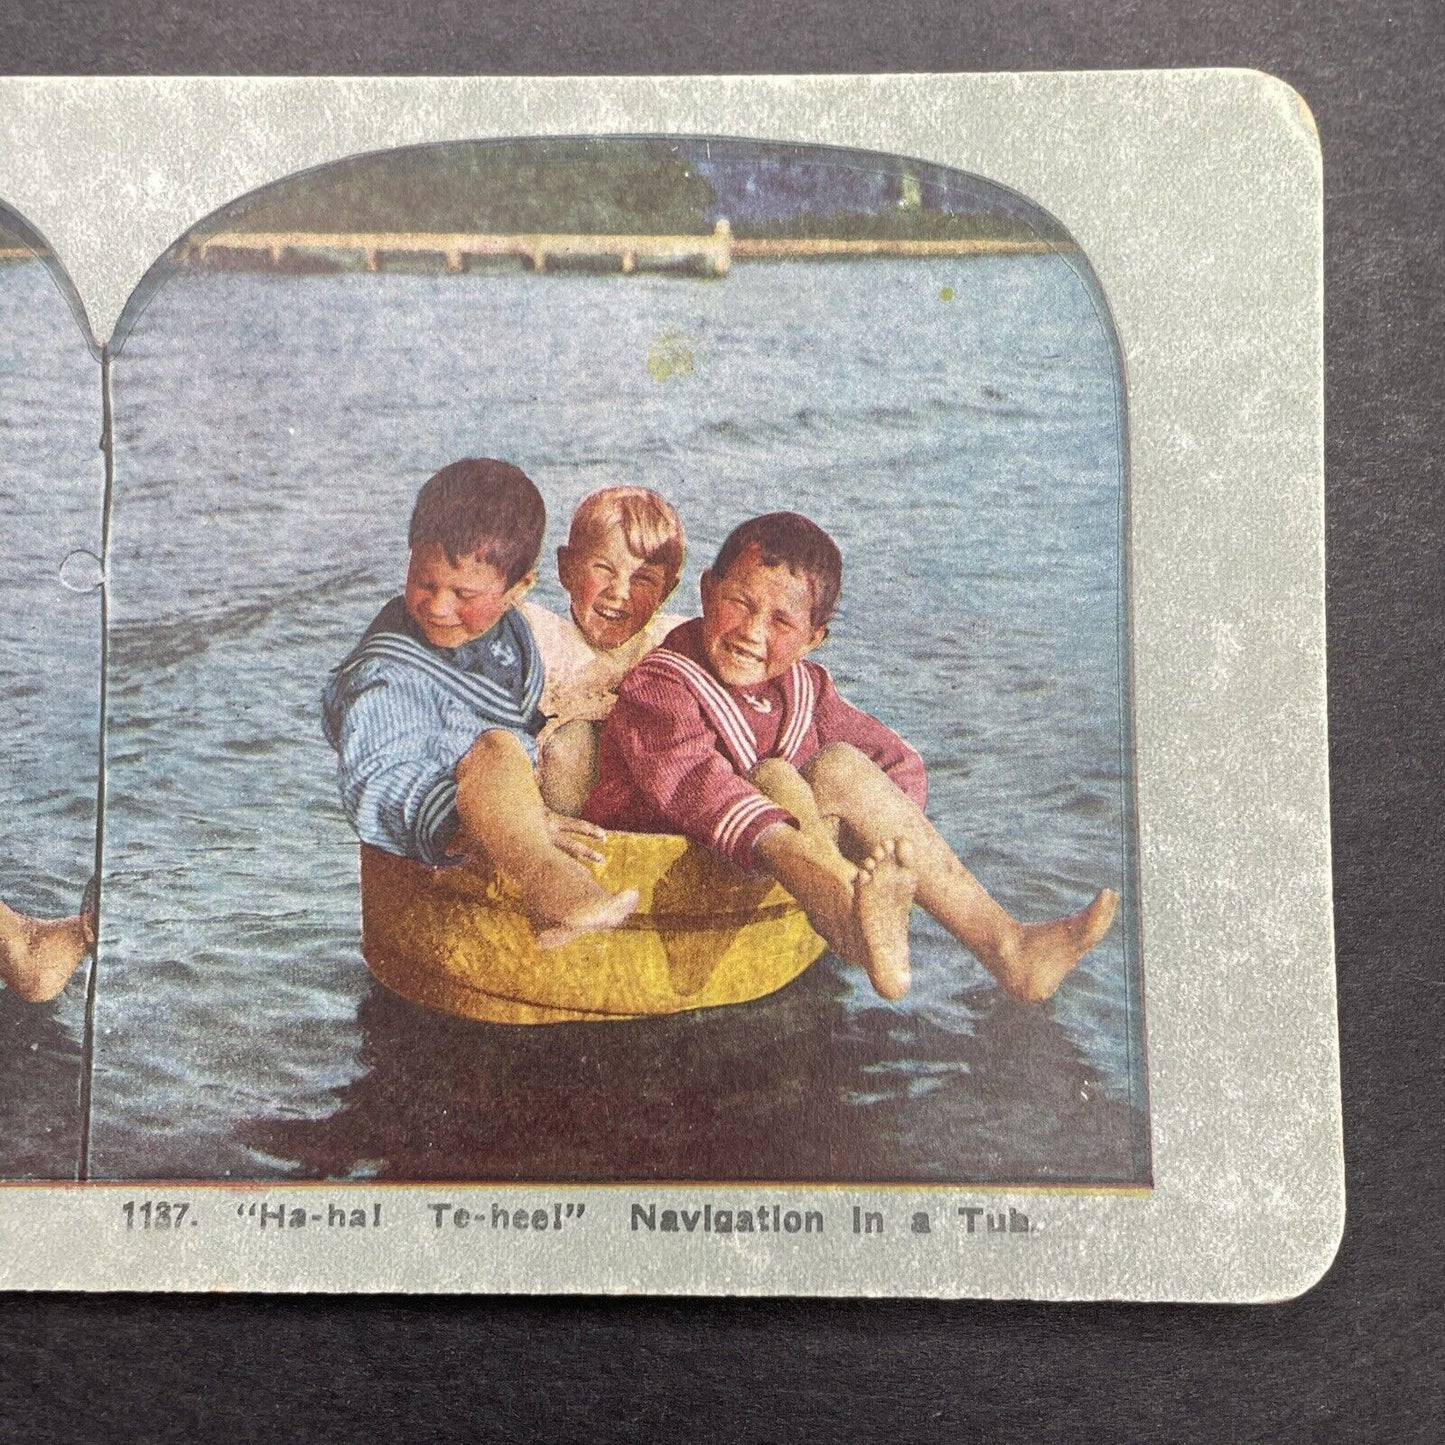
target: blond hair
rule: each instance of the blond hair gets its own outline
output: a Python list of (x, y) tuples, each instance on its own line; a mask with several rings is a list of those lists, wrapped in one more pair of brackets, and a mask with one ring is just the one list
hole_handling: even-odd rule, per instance
[(663, 567), (671, 584), (675, 584), (681, 572), (685, 553), (685, 538), (681, 522), (675, 510), (661, 495), (649, 489), (635, 486), (615, 486), (594, 491), (581, 501), (572, 516), (567, 546), (575, 551), (584, 551), (598, 544), (611, 530), (620, 529), (630, 552), (642, 561)]

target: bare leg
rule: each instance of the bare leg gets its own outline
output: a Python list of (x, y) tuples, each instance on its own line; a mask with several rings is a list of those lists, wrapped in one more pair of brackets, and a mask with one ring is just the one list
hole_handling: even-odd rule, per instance
[(911, 980), (907, 925), (917, 882), (907, 841), (883, 840), (856, 866), (841, 855), (827, 821), (818, 812), (811, 789), (796, 770), (779, 759), (761, 762), (751, 777), (756, 787), (799, 819), (800, 829), (780, 826), (760, 838), (756, 850), (765, 867), (794, 895), (817, 930), (840, 957), (864, 969), (878, 994), (890, 1000), (907, 993)]
[(911, 846), (918, 875), (917, 902), (977, 956), (1007, 993), (1020, 1001), (1037, 1004), (1051, 996), (1078, 961), (1104, 937), (1112, 922), (1119, 895), (1103, 889), (1086, 908), (1068, 917), (1041, 924), (1020, 924), (987, 894), (920, 810), (870, 759), (848, 744), (835, 744), (825, 749), (802, 770), (822, 814), (837, 814), (865, 851), (890, 838), (906, 839)]
[(613, 895), (603, 888), (585, 866), (553, 843), (548, 816), (528, 757), (516, 738), (502, 730), (483, 733), (457, 766), (457, 805), (462, 824), (458, 843), (478, 849), (495, 868), (517, 884), (542, 948), (556, 947), (590, 931), (616, 927), (637, 907), (638, 895), (634, 889)]
[(56, 920), (41, 920), (19, 913), (0, 901), (0, 979), (19, 997), (27, 1002), (45, 1002), (59, 996), (81, 962), (94, 947), (96, 934), (94, 914), (86, 912), (73, 917)]
[(758, 763), (750, 776), (750, 781), (769, 799), (793, 815), (804, 834), (816, 838), (824, 853), (830, 845), (837, 858), (839, 869), (854, 867), (837, 850), (837, 820), (830, 821), (821, 815), (812, 787), (791, 764), (776, 758), (767, 758)]
[(597, 781), (598, 755), (598, 725), (583, 719), (575, 719), (554, 730), (542, 750), (538, 768), (538, 781), (544, 804), (554, 811), (572, 817), (580, 816), (587, 798)]

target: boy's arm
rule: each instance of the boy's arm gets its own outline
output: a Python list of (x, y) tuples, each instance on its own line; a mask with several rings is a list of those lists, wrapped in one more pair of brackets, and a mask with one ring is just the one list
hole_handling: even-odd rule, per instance
[(717, 736), (690, 691), (678, 680), (652, 675), (643, 680), (636, 672), (628, 677), (606, 726), (609, 738), (621, 755), (632, 782), (667, 823), (678, 832), (719, 853), (746, 871), (755, 871), (753, 847), (762, 834), (781, 823), (796, 826), (795, 818), (764, 796), (719, 749)]
[(338, 753), (341, 802), (360, 839), (384, 850), (435, 866), (455, 861), (448, 851), (457, 829), (455, 765), (475, 739), (475, 722), (459, 715), (450, 719), (422, 680), (365, 668), (345, 678), (333, 678), (324, 698), (327, 736)]
[(927, 800), (927, 775), (921, 756), (896, 733), (879, 721), (846, 701), (837, 690), (826, 670), (820, 667), (813, 672), (819, 686), (814, 720), (821, 746), (842, 742), (851, 744), (877, 764), (897, 787), (923, 809)]

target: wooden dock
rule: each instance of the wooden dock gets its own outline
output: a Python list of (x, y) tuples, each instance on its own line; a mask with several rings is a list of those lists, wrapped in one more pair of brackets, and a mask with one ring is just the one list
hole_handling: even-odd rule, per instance
[(335, 271), (342, 270), (434, 269), (456, 274), (511, 265), (538, 272), (553, 271), (681, 272), (710, 277), (727, 275), (733, 244), (727, 222), (721, 220), (711, 234), (689, 236), (522, 234), (497, 235), (426, 232), (222, 232), (184, 243), (181, 260), (220, 268)]
[(939, 239), (735, 238), (724, 219), (707, 235), (484, 234), (440, 232), (221, 232), (184, 242), (179, 252), (182, 262), (221, 269), (263, 269), (293, 272), (432, 270), (453, 274), (511, 268), (541, 271), (667, 272), (714, 278), (725, 277), (734, 262), (843, 260), (877, 258), (933, 258), (1040, 253), (1057, 249), (1048, 241), (965, 238)]
[(732, 259), (736, 261), (767, 260), (799, 260), (885, 258), (927, 258), (1048, 253), (1061, 248), (1049, 241), (995, 239), (991, 238), (907, 239), (886, 238), (872, 239), (789, 238), (785, 239), (733, 239)]

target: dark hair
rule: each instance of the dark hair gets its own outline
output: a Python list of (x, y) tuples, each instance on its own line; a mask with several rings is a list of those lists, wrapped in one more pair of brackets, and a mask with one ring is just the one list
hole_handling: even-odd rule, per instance
[(839, 549), (827, 533), (807, 518), (793, 512), (776, 512), (751, 519), (737, 526), (724, 542), (713, 564), (712, 576), (719, 581), (745, 552), (754, 547), (761, 553), (762, 564), (769, 567), (786, 566), (793, 574), (809, 580), (811, 595), (810, 621), (814, 629), (826, 626), (835, 610), (841, 588), (842, 558)]
[(503, 573), (510, 588), (536, 566), (546, 525), (545, 504), (534, 483), (517, 467), (501, 460), (469, 458), (449, 464), (434, 474), (420, 489), (411, 517), (408, 539), (411, 548), (439, 543), (454, 567), (465, 557), (478, 556)]

